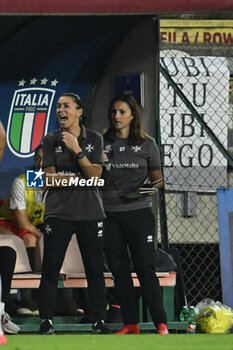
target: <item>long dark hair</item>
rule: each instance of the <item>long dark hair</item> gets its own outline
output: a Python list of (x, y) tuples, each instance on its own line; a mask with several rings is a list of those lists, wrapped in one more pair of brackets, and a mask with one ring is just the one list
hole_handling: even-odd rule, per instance
[(116, 97), (111, 101), (108, 112), (108, 117), (110, 124), (109, 128), (104, 132), (104, 136), (108, 141), (113, 142), (115, 141), (116, 134), (116, 130), (112, 122), (112, 113), (113, 105), (117, 102), (119, 101), (127, 103), (130, 109), (133, 116), (133, 118), (130, 124), (130, 127), (128, 139), (128, 144), (132, 145), (144, 143), (147, 138), (147, 136), (143, 129), (141, 114), (141, 110), (134, 97), (130, 95), (124, 94), (123, 94)]

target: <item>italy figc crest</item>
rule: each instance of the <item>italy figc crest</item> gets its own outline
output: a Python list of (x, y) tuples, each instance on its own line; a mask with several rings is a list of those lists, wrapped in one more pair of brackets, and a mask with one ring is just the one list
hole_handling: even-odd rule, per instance
[(55, 94), (55, 90), (43, 87), (33, 87), (29, 88), (16, 89), (13, 97), (8, 121), (7, 132), (7, 142), (10, 149), (13, 153), (19, 157), (26, 158), (32, 156), (36, 148), (42, 141), (47, 132), (48, 124), (53, 100)]

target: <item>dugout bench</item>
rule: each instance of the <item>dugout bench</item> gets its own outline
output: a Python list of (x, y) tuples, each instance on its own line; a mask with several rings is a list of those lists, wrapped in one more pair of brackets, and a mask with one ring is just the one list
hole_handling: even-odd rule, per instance
[[(160, 285), (163, 290), (164, 307), (167, 314), (168, 326), (169, 329), (186, 329), (186, 325), (174, 321), (174, 289), (176, 282), (176, 272), (157, 272), (156, 274), (159, 280)], [(82, 317), (78, 316), (65, 316), (63, 317), (54, 317), (54, 327), (56, 331), (91, 331), (91, 324), (84, 324), (80, 323)], [(38, 288), (40, 283), (41, 273), (28, 273), (18, 273), (14, 274), (11, 287), (15, 289), (34, 288)], [(58, 288), (87, 288), (87, 282), (85, 273), (77, 273), (69, 274), (61, 273), (59, 277)], [(149, 313), (141, 298), (140, 297), (139, 302), (140, 329), (146, 331), (153, 330), (154, 326), (149, 315)], [(20, 318), (14, 319), (21, 329), (22, 332), (33, 332), (38, 330), (38, 324), (39, 320), (38, 317), (28, 317)], [(111, 273), (108, 272), (104, 273), (106, 287), (110, 288), (114, 286), (113, 278)], [(135, 273), (132, 273), (133, 282), (135, 287), (140, 287), (139, 281)], [(108, 324), (110, 329), (115, 330), (119, 329), (120, 325), (114, 324)]]
[[(13, 247), (17, 253), (17, 259), (15, 273), (13, 277), (11, 287), (14, 289), (39, 288), (41, 273), (31, 273), (29, 264), (23, 241), (18, 237), (14, 235), (2, 235), (0, 245), (8, 245)], [(73, 235), (68, 247), (67, 251), (61, 271), (58, 283), (58, 288), (87, 288), (87, 282), (81, 257), (75, 235)], [(186, 324), (179, 322), (174, 322), (174, 288), (176, 284), (176, 272), (157, 272), (160, 284), (163, 290), (164, 305), (167, 315), (169, 329), (186, 329)], [(87, 331), (91, 330), (91, 324), (81, 324), (82, 317), (78, 316), (54, 317), (54, 327), (56, 331)], [(37, 317), (14, 317), (15, 322), (18, 324), (22, 332), (37, 332), (40, 319)], [(140, 297), (139, 302), (140, 330), (154, 330), (154, 326), (152, 322), (146, 306)], [(114, 286), (113, 278), (111, 273), (105, 272), (105, 282), (107, 289)], [(42, 237), (38, 244), (38, 254), (40, 262), (42, 261), (43, 243)], [(138, 279), (135, 273), (131, 273), (135, 287), (140, 287)], [(121, 328), (119, 324), (108, 324), (109, 328), (113, 330)]]

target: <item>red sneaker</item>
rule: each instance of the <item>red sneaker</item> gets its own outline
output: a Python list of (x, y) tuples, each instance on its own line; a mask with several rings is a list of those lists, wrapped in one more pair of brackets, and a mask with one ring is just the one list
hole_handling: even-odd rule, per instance
[(163, 334), (161, 335), (169, 334), (169, 332), (167, 328), (167, 325), (163, 323), (159, 323), (157, 326), (157, 334)]
[(5, 335), (3, 334), (4, 335), (0, 335), (0, 345), (3, 345), (7, 343), (7, 339)]
[(120, 330), (115, 333), (116, 334), (138, 334), (140, 333), (139, 329), (138, 324), (127, 324), (123, 326)]

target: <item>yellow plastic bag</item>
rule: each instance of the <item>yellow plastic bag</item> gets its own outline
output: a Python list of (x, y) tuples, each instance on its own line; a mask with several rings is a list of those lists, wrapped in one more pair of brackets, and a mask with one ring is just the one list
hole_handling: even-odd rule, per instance
[(196, 315), (196, 323), (204, 333), (227, 333), (233, 325), (233, 313), (232, 309), (224, 305), (219, 302), (215, 302), (210, 299), (205, 299), (195, 307)]

